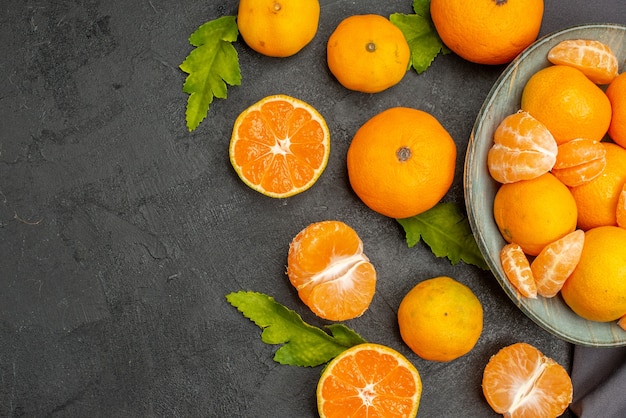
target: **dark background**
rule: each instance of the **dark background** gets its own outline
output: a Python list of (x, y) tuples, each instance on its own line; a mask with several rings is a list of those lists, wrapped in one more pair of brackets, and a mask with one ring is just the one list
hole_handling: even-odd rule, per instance
[[(344, 156), (353, 134), (362, 123), (385, 108), (401, 105), (432, 112), (452, 135), (458, 146), (457, 177), (445, 200), (464, 208), (462, 177), (464, 155), (474, 120), (486, 95), (504, 67), (471, 64), (452, 54), (438, 57), (426, 73), (409, 72), (399, 86), (373, 96), (345, 90), (332, 78), (325, 63), (325, 43), (335, 26), (349, 14), (411, 12), (411, 0), (321, 0), (320, 28), (313, 42), (293, 58), (264, 58), (237, 41), (243, 84), (229, 89), (228, 100), (215, 100), (205, 121), (192, 134), (186, 130), (184, 116), (187, 95), (181, 89), (186, 75), (177, 68), (191, 50), (187, 37), (202, 23), (224, 15), (236, 15), (238, 1), (120, 0), (1, 0), (0, 17), (0, 416), (15, 417), (197, 417), (316, 417), (315, 389), (321, 369), (283, 366), (271, 360), (276, 347), (261, 343), (260, 330), (225, 301), (226, 293), (243, 289), (268, 293), (318, 327), (327, 323), (313, 316), (300, 301), (285, 276), (288, 245), (295, 234), (312, 222), (328, 219), (344, 220), (363, 237), (365, 251), (377, 268), (379, 281), (372, 305), (362, 317), (345, 323), (368, 340), (388, 345), (405, 354), (421, 372), (424, 388), (419, 417), (496, 417), (483, 398), (480, 384), (484, 365), (501, 347), (521, 340), (531, 343), (569, 369), (573, 347), (536, 326), (508, 299), (489, 271), (435, 257), (424, 243), (408, 249), (400, 225), (367, 209), (350, 190)], [(326, 170), (313, 188), (287, 200), (270, 199), (248, 188), (237, 177), (228, 160), (228, 145), (234, 120), (241, 111), (266, 95), (285, 93), (309, 102), (325, 116), (332, 133), (331, 156)], [(419, 281), (446, 274), (468, 285), (480, 298), (485, 310), (484, 332), (470, 354), (449, 363), (426, 362), (413, 354), (400, 340), (395, 315), (402, 296)], [(546, 1), (542, 35), (579, 23), (626, 23), (626, 4), (623, 0), (581, 1)]]

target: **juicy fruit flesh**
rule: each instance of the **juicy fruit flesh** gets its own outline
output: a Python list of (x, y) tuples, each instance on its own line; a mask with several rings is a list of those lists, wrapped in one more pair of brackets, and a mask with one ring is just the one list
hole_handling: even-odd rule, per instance
[(593, 40), (588, 40), (578, 39), (576, 40), (565, 40), (554, 46), (548, 53), (548, 60), (552, 63), (558, 65), (567, 65), (575, 67), (585, 74), (591, 81), (597, 84), (609, 84), (618, 74), (618, 62), (617, 58), (606, 44)]
[(319, 381), (317, 391), (319, 413), (321, 417), (372, 417), (383, 416), (393, 418), (416, 416), (422, 389), (421, 380), (419, 374), (413, 365), (399, 353), (387, 347), (376, 344), (361, 344), (345, 351), (328, 364)]
[(293, 239), (289, 249), (287, 273), (290, 281), (297, 290), (300, 298), (315, 314), (325, 319), (336, 320), (352, 319), (363, 314), (368, 307), (374, 295), (376, 282), (376, 271), (363, 251), (363, 243), (354, 230), (344, 223), (337, 221), (325, 221), (312, 224), (303, 230)]
[(491, 358), (484, 371), (483, 378), (483, 392), (489, 404), (496, 412), (512, 418), (556, 417), (562, 414), (572, 400), (573, 390), (570, 378), (566, 370), (552, 359), (544, 355), (537, 349), (526, 343), (516, 343), (501, 350)]

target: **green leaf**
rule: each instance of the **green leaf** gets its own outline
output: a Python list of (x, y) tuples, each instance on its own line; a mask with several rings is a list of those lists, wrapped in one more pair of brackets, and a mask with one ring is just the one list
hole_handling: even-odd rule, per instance
[(247, 291), (232, 292), (226, 296), (227, 301), (263, 330), (261, 336), (262, 341), (267, 344), (283, 344), (275, 353), (274, 360), (278, 363), (297, 366), (312, 367), (328, 362), (349, 347), (365, 342), (366, 341), (355, 332), (342, 324), (333, 324), (325, 327), (330, 331), (330, 335), (319, 328), (310, 325), (304, 322), (300, 315), (277, 302), (271, 297), (262, 293)]
[(224, 16), (201, 25), (189, 38), (189, 43), (196, 48), (191, 51), (179, 68), (188, 74), (183, 86), (183, 91), (189, 95), (186, 112), (186, 121), (189, 131), (193, 131), (206, 116), (214, 97), (225, 99), (227, 95), (227, 84), (232, 86), (241, 84), (241, 76), (238, 55), (232, 43), (237, 40), (238, 32), (235, 16)]
[(390, 15), (390, 21), (402, 31), (409, 45), (411, 52), (411, 58), (410, 67), (414, 68), (418, 74), (426, 71), (439, 53), (447, 54), (451, 51), (444, 45), (439, 36), (431, 19), (429, 10), (430, 0), (414, 0), (413, 7), (415, 14), (405, 14), (397, 13)]
[(471, 230), (467, 217), (452, 203), (440, 203), (431, 209), (417, 216), (397, 220), (405, 230), (407, 246), (412, 247), (422, 239), (437, 257), (447, 256), (454, 266), (460, 260), (485, 270), (489, 269), (479, 249)]

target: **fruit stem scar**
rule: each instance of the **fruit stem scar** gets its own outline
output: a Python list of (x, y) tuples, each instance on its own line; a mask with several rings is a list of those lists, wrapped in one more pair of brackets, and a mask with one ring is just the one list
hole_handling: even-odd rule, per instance
[(411, 158), (412, 154), (410, 148), (409, 148), (405, 146), (401, 146), (396, 152), (396, 156), (398, 160), (398, 161), (403, 162), (407, 161)]
[(374, 52), (376, 49), (376, 44), (372, 41), (371, 41), (366, 44), (366, 51), (370, 52)]
[(507, 0), (494, 0), (496, 4), (496, 6), (500, 6), (506, 4), (507, 2)]
[(274, 12), (278, 12), (280, 11), (282, 7), (280, 3), (278, 2), (274, 2), (272, 7), (273, 11)]

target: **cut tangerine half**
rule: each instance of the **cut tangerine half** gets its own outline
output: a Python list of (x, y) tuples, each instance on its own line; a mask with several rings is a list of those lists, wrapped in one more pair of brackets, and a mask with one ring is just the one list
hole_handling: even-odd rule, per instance
[(300, 299), (319, 317), (335, 321), (341, 321), (355, 318), (363, 314), (369, 306), (374, 296), (376, 283), (376, 271), (363, 251), (363, 243), (355, 231), (343, 222), (331, 220), (311, 224), (296, 235), (289, 246), (287, 274), (292, 285), (297, 289)]
[(484, 370), (482, 384), (483, 393), (487, 401), (494, 411), (510, 418), (550, 418), (560, 416), (571, 403), (573, 394), (573, 388), (570, 377), (565, 369), (552, 359), (546, 356), (534, 347), (526, 343), (516, 343), (503, 348), (490, 359)]
[(623, 228), (626, 228), (626, 182), (625, 182), (619, 195), (617, 204), (616, 217), (617, 225)]
[(327, 165), (330, 149), (330, 133), (324, 118), (310, 105), (298, 99), (284, 95), (275, 95), (266, 97), (243, 111), (235, 121), (229, 149), (230, 160), (235, 170), (244, 183), (253, 189), (267, 196), (278, 198), (288, 197), (307, 190), (315, 183)]
[(548, 172), (554, 165), (558, 149), (556, 141), (548, 129), (543, 124), (526, 112), (520, 111), (504, 118), (497, 128), (494, 134), (494, 143), (488, 153), (487, 160), (489, 172), (494, 179), (501, 183), (510, 183), (522, 180), (530, 180)]
[(600, 142), (582, 138), (577, 138), (559, 145), (556, 160), (552, 172), (561, 182), (570, 187), (575, 187), (584, 184), (600, 175), (606, 166), (606, 150)]
[(370, 343), (352, 346), (330, 361), (323, 371), (317, 387), (317, 401), (320, 418), (365, 418), (378, 417), (403, 418), (416, 416), (421, 398), (422, 384), (418, 370), (402, 354), (386, 346)]
[(530, 267), (530, 263), (527, 256), (519, 245), (515, 243), (504, 245), (500, 252), (500, 260), (505, 274), (510, 283), (522, 296), (533, 299), (537, 297), (537, 290), (535, 281)]
[(597, 84), (609, 84), (618, 74), (618, 59), (609, 46), (597, 40), (580, 39), (562, 41), (553, 47), (548, 53), (548, 60), (552, 63), (558, 65), (567, 65), (576, 68), (582, 72), (593, 82)]
[(565, 281), (571, 274), (578, 264), (581, 256), (583, 247), (585, 234), (579, 229), (566, 235), (562, 238), (546, 246), (537, 256), (532, 262), (530, 267), (536, 284), (538, 295), (545, 297), (553, 297), (560, 291)]

